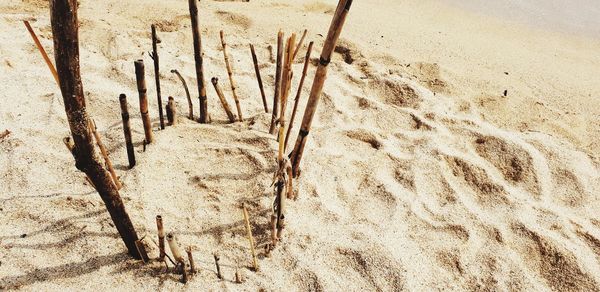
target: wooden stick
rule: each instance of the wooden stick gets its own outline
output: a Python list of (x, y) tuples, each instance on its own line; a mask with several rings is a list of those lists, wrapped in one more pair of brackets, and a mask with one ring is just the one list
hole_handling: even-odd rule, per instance
[(128, 111), (127, 99), (125, 94), (121, 94), (119, 97), (123, 127), (124, 134), (125, 138), (127, 155), (128, 155), (129, 169), (132, 169), (136, 164), (135, 153), (132, 138), (130, 122), (130, 117)]
[(188, 0), (189, 4), (189, 8), (191, 19), (191, 23), (194, 49), (195, 67), (199, 96), (200, 112), (199, 123), (208, 123), (208, 118), (207, 101), (205, 81), (203, 66), (202, 46), (201, 41), (201, 37), (199, 29), (198, 14), (197, 0)]
[(144, 263), (145, 263), (149, 262), (149, 258), (144, 245), (141, 240), (136, 240), (135, 243), (137, 250), (140, 255), (143, 262)]
[(277, 58), (275, 81), (274, 97), (271, 123), (269, 131), (270, 134), (275, 134), (276, 132), (277, 123), (279, 107), (279, 101), (281, 92), (280, 90), (282, 69), (283, 49), (283, 32), (279, 31), (278, 35)]
[(165, 236), (162, 218), (161, 214), (156, 216), (156, 221), (158, 233), (159, 256), (159, 260), (165, 262), (166, 265), (165, 254), (166, 256), (165, 247)]
[(163, 112), (163, 108), (161, 94), (160, 84), (159, 61), (159, 56), (157, 51), (157, 47), (158, 39), (156, 31), (156, 27), (153, 23), (151, 26), (152, 36), (152, 45), (153, 51), (150, 55), (154, 62), (155, 81), (156, 83), (157, 96), (159, 111), (160, 126), (162, 130), (165, 128)]
[(176, 74), (182, 83), (184, 87), (186, 94), (186, 95), (188, 102), (189, 110), (189, 114), (188, 118), (192, 120), (194, 120), (193, 110), (193, 106), (191, 98), (187, 84), (185, 80), (182, 76), (178, 71), (174, 69), (170, 72)]
[(148, 109), (147, 92), (145, 78), (145, 72), (143, 60), (140, 59), (134, 62), (137, 85), (139, 95), (140, 109), (144, 130), (145, 136), (145, 144), (149, 144), (153, 142), (152, 128), (149, 116)]
[(238, 115), (239, 122), (243, 121), (243, 118), (239, 100), (236, 91), (236, 86), (233, 77), (232, 69), (229, 60), (226, 49), (226, 43), (224, 37), (224, 33), (222, 29), (220, 32), (221, 43), (222, 45), (224, 58), (227, 70), (233, 97), (235, 102)]
[(295, 145), (294, 149), (290, 156), (292, 162), (293, 174), (296, 178), (299, 173), (298, 171), (303, 152), (311, 126), (312, 121), (318, 105), (327, 73), (327, 67), (330, 61), (332, 53), (334, 49), (342, 29), (343, 25), (352, 3), (352, 0), (340, 0), (335, 13), (321, 54), (319, 63), (312, 86), (299, 133)]
[(302, 89), (308, 69), (310, 62), (310, 57), (312, 49), (314, 42), (310, 42), (307, 51), (305, 58), (302, 74), (300, 81), (295, 99), (291, 117), (290, 121), (285, 138), (284, 149), (287, 149), (288, 142), (294, 122), (302, 90)]
[(266, 113), (268, 113), (268, 107), (264, 90), (262, 79), (261, 77), (257, 58), (253, 44), (250, 44), (251, 53), (254, 65), (256, 75), (262, 99), (265, 112)]
[(221, 104), (227, 115), (230, 122), (233, 123), (235, 122), (235, 117), (232, 112), (228, 103), (226, 100), (224, 95), (218, 83), (218, 78), (214, 77), (211, 80), (211, 81), (220, 100)]
[(218, 254), (216, 253), (213, 254), (214, 258), (217, 272), (217, 275), (219, 279), (223, 279), (222, 276), (219, 262), (220, 260), (220, 258)]
[(183, 276), (182, 277), (182, 281), (183, 283), (187, 283), (188, 279), (187, 270), (186, 272), (185, 266), (185, 262), (179, 247), (177, 240), (175, 236), (172, 232), (169, 232), (166, 238), (170, 248), (172, 254), (175, 261), (177, 262)]
[(186, 249), (187, 257), (188, 255), (188, 260), (190, 264), (190, 274), (194, 274), (197, 272), (195, 266), (195, 264), (192, 253), (192, 249), (193, 248), (189, 247)]
[(108, 153), (104, 145), (101, 140), (101, 138), (98, 132), (97, 133), (97, 128), (94, 119), (90, 120), (90, 127), (93, 134), (95, 138), (97, 146), (98, 146), (104, 159), (106, 165), (109, 171), (113, 181), (117, 189), (120, 189), (122, 186), (118, 178), (114, 169), (111, 161), (109, 158)]
[(307, 29), (305, 29), (302, 35), (300, 40), (297, 45), (296, 49), (294, 51), (292, 59), (293, 60), (295, 59), (304, 41), (307, 34)]
[(250, 225), (249, 219), (249, 215), (247, 210), (245, 204), (242, 204), (243, 213), (247, 235), (250, 246), (251, 253), (253, 261), (253, 267), (255, 271), (259, 270), (258, 262), (255, 249), (255, 244)]
[(54, 43), (55, 61), (66, 113), (74, 143), (74, 154), (77, 168), (86, 173), (95, 186), (107, 209), (115, 226), (127, 248), (130, 255), (137, 259), (142, 259), (134, 242), (139, 239), (121, 198), (112, 181), (110, 174), (101, 164), (94, 149), (92, 134), (89, 127), (89, 119), (86, 109), (86, 105), (83, 87), (80, 77), (77, 7), (77, 0), (51, 0), (50, 3), (51, 17), (50, 17)]
[(58, 86), (60, 86), (60, 84), (58, 74), (53, 64), (39, 40), (28, 21), (24, 19), (23, 23), (24, 23), (32, 38), (35, 44), (42, 56), (44, 60), (51, 72)]
[(173, 126), (174, 125), (177, 123), (176, 108), (174, 101), (174, 97), (170, 96), (168, 98), (168, 103), (166, 107), (166, 111), (168, 123), (169, 126)]

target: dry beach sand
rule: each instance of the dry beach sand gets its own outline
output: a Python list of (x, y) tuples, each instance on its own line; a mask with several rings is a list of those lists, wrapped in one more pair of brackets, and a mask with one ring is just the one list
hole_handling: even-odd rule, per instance
[[(441, 1), (355, 0), (336, 50), (296, 184), (299, 199), (289, 203), (285, 239), (267, 258), (259, 247), (260, 271), (255, 273), (247, 269), (251, 262), (240, 209), (243, 202), (249, 207), (254, 234), (260, 247), (269, 241), (268, 224), (273, 193), (271, 184), (276, 165), (276, 141), (267, 133), (271, 115), (263, 112), (248, 43), (256, 46), (267, 94), (271, 106), (275, 66), (266, 47), (275, 45), (277, 30), (299, 33), (306, 28), (315, 48), (300, 108), (302, 113), (336, 0), (271, 1), (200, 1), (200, 13), (207, 77), (218, 76), (229, 102), (233, 105), (217, 33), (224, 29), (246, 121), (229, 125), (211, 85), (207, 87), (212, 124), (202, 125), (184, 118), (188, 106), (181, 83), (169, 70), (178, 68), (196, 96), (191, 32), (187, 1), (81, 0), (79, 13), (82, 77), (88, 107), (125, 187), (120, 191), (134, 224), (151, 245), (150, 256), (157, 256), (155, 215), (162, 214), (167, 231), (175, 232), (183, 246), (193, 246), (200, 271), (185, 287), (176, 275), (165, 273), (158, 262), (146, 265), (129, 257), (97, 193), (85, 181), (61, 141), (69, 133), (61, 94), (21, 21), (29, 18), (49, 53), (53, 52), (47, 0), (3, 0), (0, 4), (0, 127), (12, 132), (0, 141), (0, 290), (129, 290), (353, 291), (446, 290), (519, 291), (600, 291), (600, 41), (589, 31), (549, 29), (506, 17)], [(162, 42), (159, 46), (163, 100), (171, 94), (177, 100), (180, 124), (159, 132), (153, 70), (147, 52), (151, 50), (150, 25), (156, 22)], [(138, 106), (133, 60), (144, 59), (155, 142), (142, 152), (143, 131)], [(138, 166), (128, 171), (118, 100), (120, 92), (128, 95)], [(211, 253), (220, 252), (225, 281), (217, 279)], [(247, 280), (241, 285), (232, 282), (237, 263)], [(299, 56), (294, 66), (294, 93), (302, 65)], [(290, 141), (295, 141), (300, 116)], [(578, 8), (597, 12), (598, 7)]]

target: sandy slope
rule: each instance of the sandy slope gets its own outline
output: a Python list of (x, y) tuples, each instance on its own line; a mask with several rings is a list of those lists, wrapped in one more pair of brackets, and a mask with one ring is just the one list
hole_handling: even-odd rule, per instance
[[(155, 132), (156, 142), (142, 153), (143, 134), (135, 88), (133, 59), (144, 58), (155, 130), (158, 117), (150, 58), (142, 52), (150, 50), (150, 23), (159, 24), (163, 95), (177, 97), (180, 113), (187, 112), (183, 89), (169, 69), (180, 69), (194, 93), (193, 60), (186, 1), (108, 1), (81, 1), (80, 15), (81, 63), (88, 108), (97, 123), (125, 186), (121, 193), (139, 233), (155, 238), (154, 216), (162, 214), (167, 229), (176, 232), (185, 246), (193, 246), (201, 272), (184, 288), (219, 290), (413, 290), (600, 290), (600, 245), (599, 100), (599, 41), (591, 39), (539, 31), (464, 12), (437, 2), (356, 1), (331, 66), (330, 74), (303, 161), (302, 177), (297, 181), (299, 200), (290, 203), (286, 240), (267, 259), (260, 248), (260, 273), (242, 269), (247, 279), (243, 285), (231, 283), (234, 265), (249, 266), (250, 260), (239, 207), (243, 201), (249, 206), (258, 245), (267, 243), (276, 144), (266, 132), (271, 116), (263, 113), (247, 43), (252, 42), (257, 46), (267, 93), (271, 97), (274, 68), (266, 48), (274, 43), (277, 28), (296, 32), (309, 28), (309, 39), (316, 42), (314, 58), (320, 50), (335, 2), (295, 1), (293, 5), (267, 1), (236, 2), (204, 1), (200, 5), (208, 76), (219, 76), (224, 89), (228, 83), (217, 32), (225, 28), (246, 121), (228, 125), (211, 86), (208, 91), (213, 124), (201, 125), (180, 117), (181, 125)], [(183, 289), (176, 276), (163, 273), (159, 264), (143, 265), (128, 258), (100, 199), (75, 168), (60, 139), (69, 134), (60, 94), (20, 20), (31, 16), (46, 48), (52, 48), (46, 0), (9, 0), (0, 4), (0, 85), (0, 130), (10, 129), (12, 134), (0, 142), (0, 227), (0, 287), (8, 289), (44, 290), (73, 289)], [(128, 94), (138, 161), (134, 170), (127, 170), (117, 94)], [(220, 252), (226, 281), (217, 280), (211, 253)], [(306, 99), (314, 71), (312, 66), (303, 92)], [(298, 74), (302, 66), (299, 59), (293, 70)]]

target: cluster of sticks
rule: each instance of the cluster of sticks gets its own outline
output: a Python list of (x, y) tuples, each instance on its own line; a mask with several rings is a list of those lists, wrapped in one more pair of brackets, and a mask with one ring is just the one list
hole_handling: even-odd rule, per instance
[[(74, 157), (77, 168), (86, 174), (86, 178), (101, 196), (122, 239), (133, 257), (147, 261), (148, 257), (128, 215), (118, 191), (122, 186), (113, 168), (94, 121), (87, 114), (80, 73), (78, 31), (77, 0), (51, 0), (50, 5), (56, 67), (51, 62), (28, 22), (24, 22), (61, 90), (72, 136), (64, 139), (65, 144)], [(272, 135), (278, 132), (278, 167), (273, 181), (275, 196), (271, 220), (272, 236), (272, 249), (281, 240), (285, 223), (285, 199), (295, 199), (291, 178), (299, 176), (298, 168), (309, 131), (322, 91), (332, 53), (353, 0), (340, 0), (336, 10), (322, 51), (298, 136), (293, 150), (286, 158), (285, 154), (308, 68), (313, 42), (308, 46), (301, 78), (295, 99), (291, 117), (287, 131), (285, 115), (293, 77), (292, 64), (307, 34), (306, 29), (297, 45), (295, 33), (288, 37), (284, 45), (283, 32), (278, 32), (277, 60), (271, 125), (269, 131)], [(200, 31), (199, 30), (197, 0), (188, 0), (191, 19), (195, 64), (200, 108), (199, 123), (207, 123), (211, 120), (208, 112)], [(144, 148), (153, 141), (152, 127), (150, 122), (143, 60), (138, 60), (134, 62), (144, 134)], [(159, 41), (155, 25), (152, 25), (152, 51), (150, 55), (153, 60), (161, 130), (165, 128), (161, 91), (158, 46)], [(136, 163), (125, 93), (119, 97), (128, 158), (131, 169)], [(227, 51), (227, 44), (222, 30), (220, 37), (230, 85), (237, 112), (237, 121), (244, 121)], [(177, 266), (187, 280), (184, 261), (173, 234), (167, 238), (174, 260), (169, 257), (172, 263)], [(265, 112), (269, 112), (254, 46), (249, 44)], [(247, 210), (243, 205), (244, 217), (253, 260), (254, 271), (259, 269)], [(218, 79), (213, 77), (211, 80), (230, 122), (236, 120), (218, 84)], [(173, 97), (169, 97), (166, 107), (167, 125), (175, 125), (178, 121)], [(184, 86), (189, 107), (189, 119), (194, 119), (191, 97), (185, 80), (177, 70), (173, 70)], [(164, 232), (161, 220), (157, 217), (159, 229), (159, 248), (162, 242), (160, 259), (164, 261)], [(105, 163), (100, 162), (96, 154), (97, 145)], [(189, 256), (191, 271), (195, 270), (190, 249)], [(218, 256), (214, 256), (219, 275)]]

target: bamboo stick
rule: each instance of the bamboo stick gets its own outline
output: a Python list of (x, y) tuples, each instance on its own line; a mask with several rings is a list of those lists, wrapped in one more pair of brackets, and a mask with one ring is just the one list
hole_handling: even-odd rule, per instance
[(294, 149), (290, 156), (292, 162), (293, 174), (295, 177), (299, 174), (298, 170), (312, 122), (320, 99), (324, 83), (326, 78), (328, 65), (330, 61), (331, 56), (343, 27), (344, 22), (351, 6), (353, 0), (340, 0), (330, 26), (329, 30), (321, 55), (319, 63), (312, 86), (299, 133), (295, 145)]
[(165, 247), (165, 236), (162, 218), (161, 214), (156, 216), (156, 220), (158, 235), (159, 255), (159, 260), (165, 262), (165, 266), (166, 265), (165, 254), (166, 256)]
[(84, 92), (80, 74), (77, 7), (77, 0), (50, 0), (50, 7), (51, 14), (50, 18), (53, 36), (56, 68), (58, 75), (66, 113), (74, 143), (74, 154), (77, 168), (86, 173), (95, 186), (107, 209), (115, 226), (127, 248), (130, 255), (137, 259), (141, 257), (134, 242), (139, 239), (121, 198), (111, 179), (109, 172), (100, 163), (95, 151), (89, 126), (89, 118), (86, 110)]
[(152, 128), (149, 116), (148, 109), (147, 92), (145, 78), (145, 72), (143, 60), (140, 59), (134, 62), (137, 85), (139, 95), (140, 109), (144, 130), (145, 136), (145, 144), (149, 144), (153, 142)]
[(225, 39), (223, 30), (221, 30), (220, 33), (221, 43), (222, 45), (224, 58), (227, 70), (233, 97), (235, 102), (238, 115), (239, 122), (243, 121), (243, 117), (240, 105), (240, 102), (236, 92), (236, 87), (235, 83), (233, 79), (233, 75), (231, 65), (227, 54), (226, 47), (227, 47)]
[(164, 130), (165, 126), (163, 112), (163, 108), (161, 94), (160, 82), (159, 63), (159, 56), (157, 51), (157, 47), (158, 39), (156, 31), (156, 27), (153, 23), (151, 26), (152, 36), (152, 45), (153, 51), (150, 55), (153, 60), (154, 64), (155, 79), (159, 112), (160, 126), (161, 130)]
[(31, 26), (27, 20), (24, 20), (23, 23), (24, 23), (32, 38), (37, 48), (41, 54), (43, 58), (55, 80), (58, 86), (60, 86), (60, 84), (58, 74), (55, 68), (45, 50)]
[(189, 90), (187, 84), (185, 80), (182, 76), (178, 71), (174, 69), (170, 72), (176, 74), (182, 83), (184, 87), (186, 95), (188, 101), (189, 113), (188, 118), (192, 120), (194, 120), (193, 110), (193, 106)]
[(217, 275), (219, 279), (223, 279), (221, 272), (220, 265), (219, 260), (220, 262), (220, 256), (216, 253), (213, 254), (214, 258), (217, 272)]
[(109, 171), (113, 181), (117, 189), (120, 189), (122, 186), (118, 178), (114, 169), (111, 161), (109, 158), (108, 153), (104, 145), (101, 140), (101, 138), (98, 132), (97, 133), (97, 128), (94, 119), (90, 120), (90, 127), (93, 134), (95, 138), (97, 146), (98, 146), (104, 159), (106, 165)]
[(295, 59), (304, 41), (307, 34), (307, 30), (306, 28), (303, 32), (303, 33), (300, 40), (297, 45), (296, 49), (294, 51), (292, 59), (293, 60)]
[(123, 127), (124, 134), (125, 138), (127, 155), (128, 155), (129, 169), (132, 169), (136, 164), (135, 154), (133, 145), (131, 132), (130, 119), (127, 102), (125, 94), (121, 94), (119, 97)]
[(198, 88), (199, 96), (200, 112), (199, 123), (208, 123), (209, 121), (208, 117), (207, 100), (205, 81), (203, 65), (202, 47), (200, 31), (199, 30), (198, 13), (197, 0), (188, 0), (191, 19), (191, 23), (193, 40), (195, 67)]
[(214, 77), (211, 80), (211, 81), (220, 100), (221, 104), (227, 115), (230, 122), (233, 123), (235, 122), (235, 117), (232, 112), (218, 83), (218, 78)]
[(175, 236), (172, 232), (169, 232), (166, 238), (170, 248), (172, 254), (174, 259), (178, 264), (178, 268), (179, 267), (182, 274), (182, 281), (183, 283), (187, 283), (188, 279), (187, 270), (186, 272), (185, 266), (185, 262), (178, 244), (177, 240)]
[(268, 113), (268, 107), (264, 90), (262, 79), (261, 77), (257, 58), (253, 44), (250, 44), (251, 53), (254, 65), (256, 75), (262, 99), (265, 112), (266, 113)]
[(190, 274), (194, 275), (197, 271), (195, 265), (195, 264), (192, 253), (192, 249), (193, 248), (189, 247), (186, 249), (187, 257), (188, 255), (188, 260), (190, 264)]
[(285, 138), (284, 149), (287, 149), (288, 142), (295, 119), (298, 106), (303, 86), (308, 69), (310, 62), (310, 58), (312, 49), (314, 42), (310, 42), (308, 46), (307, 52), (305, 58), (302, 74), (298, 88), (297, 93), (295, 97), (294, 104), (290, 121)]
[(250, 225), (249, 219), (249, 215), (247, 210), (245, 204), (242, 204), (243, 213), (247, 235), (250, 246), (251, 253), (253, 261), (253, 267), (255, 271), (259, 270), (258, 262), (255, 249), (255, 244)]
[(282, 69), (283, 49), (283, 32), (279, 31), (278, 35), (277, 54), (277, 60), (275, 80), (274, 99), (273, 103), (272, 118), (270, 127), (269, 132), (271, 134), (276, 134), (277, 121), (279, 113), (278, 114), (279, 108), (279, 101), (281, 92), (280, 89)]
[(168, 125), (171, 126), (175, 125), (177, 122), (176, 107), (174, 102), (174, 98), (171, 96), (169, 96), (168, 99), (168, 104), (167, 102), (166, 110)]

